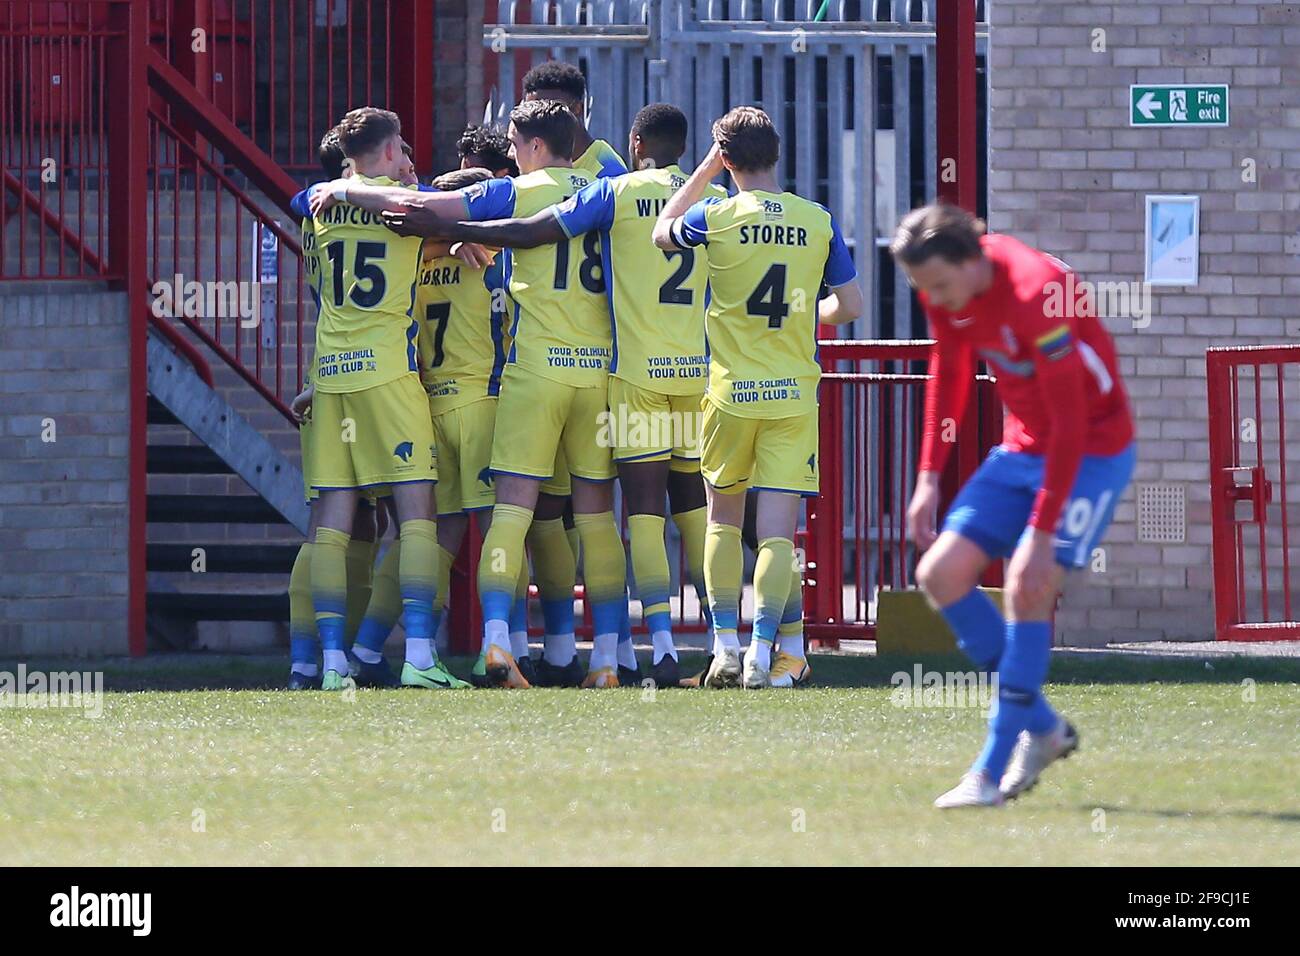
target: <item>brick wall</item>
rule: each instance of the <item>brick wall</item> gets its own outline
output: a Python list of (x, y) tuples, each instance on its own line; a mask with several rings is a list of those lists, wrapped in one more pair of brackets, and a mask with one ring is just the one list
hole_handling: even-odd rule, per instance
[[(1130, 319), (1106, 319), (1117, 343), (1139, 430), (1138, 482), (1182, 483), (1188, 500), (1185, 545), (1138, 544), (1132, 491), (1122, 504), (1105, 542), (1106, 570), (1077, 576), (1058, 619), (1059, 639), (1077, 644), (1160, 638), (1205, 639), (1213, 635), (1204, 352), (1209, 345), (1293, 343), (1300, 332), (1300, 247), (1300, 4), (1245, 0), (1148, 0), (1144, 3), (1064, 0), (998, 0), (990, 5), (990, 229), (1011, 233), (1070, 262), (1087, 280), (1142, 280), (1144, 196), (1156, 192), (1200, 195), (1200, 280), (1196, 287), (1152, 289), (1152, 322), (1138, 329)], [(1129, 128), (1129, 83), (1229, 83), (1231, 124), (1228, 128), (1160, 129)], [(1258, 166), (1256, 182), (1243, 182), (1242, 163), (1249, 158)], [(1095, 39), (1104, 38), (1105, 52), (1093, 52)]]
[[(102, 286), (0, 282), (0, 655), (55, 653), (125, 653), (127, 589), (128, 334), (125, 294), (102, 292)], [(53, 441), (42, 440), (48, 419), (53, 421)]]
[(434, 126), (436, 171), (441, 172), (459, 165), (455, 143), (467, 122), (480, 120), (483, 98), (481, 71), (482, 53), (482, 4), (458, 0), (441, 0), (437, 6), (435, 34), (435, 82), (434, 86), (435, 108)]

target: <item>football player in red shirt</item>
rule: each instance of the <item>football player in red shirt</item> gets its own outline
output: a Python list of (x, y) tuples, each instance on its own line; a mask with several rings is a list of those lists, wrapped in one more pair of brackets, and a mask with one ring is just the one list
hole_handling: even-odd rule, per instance
[[(983, 224), (959, 207), (939, 203), (912, 211), (901, 222), (890, 249), (920, 297), (935, 341), (926, 393), (924, 431), (916, 490), (908, 509), (908, 531), (923, 553), (916, 579), (952, 628), (963, 651), (978, 665), (996, 674), (998, 693), (984, 750), (959, 785), (936, 800), (937, 808), (997, 805), (1031, 788), (1044, 768), (1077, 748), (1078, 734), (1049, 706), (1040, 689), (1049, 667), (1052, 613), (1067, 570), (1084, 566), (1104, 532), (1132, 474), (1135, 457), (1132, 422), (1111, 339), (1095, 315), (1093, 301), (1063, 263), (1006, 235), (983, 235)], [(1003, 439), (960, 491), (936, 534), (939, 479), (969, 395), (977, 360), (989, 363), (1005, 410)], [(1005, 617), (976, 585), (990, 561), (1009, 556), (1004, 595)]]

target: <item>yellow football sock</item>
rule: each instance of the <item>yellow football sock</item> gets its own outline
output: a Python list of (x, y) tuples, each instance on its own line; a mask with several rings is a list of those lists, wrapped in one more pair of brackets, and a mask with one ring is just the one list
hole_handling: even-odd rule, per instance
[[(611, 635), (616, 643), (626, 608), (626, 558), (622, 540), (612, 512), (575, 514), (575, 524), (581, 537), (581, 548), (585, 556), (584, 565), (585, 594), (592, 613), (594, 637), (599, 642)], [(593, 649), (593, 655), (604, 659), (605, 648), (598, 643)], [(611, 644), (608, 648), (612, 655), (615, 645)]]
[(316, 650), (317, 634), (311, 589), (311, 544), (305, 541), (300, 548), (292, 568), (289, 585), (290, 635), (291, 665), (304, 665), (298, 668), (308, 674), (316, 674)]
[(532, 554), (534, 570), (540, 595), (543, 601), (566, 601), (572, 603), (576, 572), (575, 552), (571, 547), (561, 518), (545, 520), (534, 520), (527, 534), (527, 544)]
[(533, 517), (533, 510), (508, 504), (499, 503), (494, 506), (491, 526), (483, 542), (478, 570), (478, 584), (485, 622), (485, 640), (500, 642), (503, 649), (508, 649), (508, 622), (525, 556), (524, 541)]
[(565, 528), (565, 535), (571, 551), (573, 558), (576, 567), (582, 560), (582, 551), (581, 536), (575, 524), (575, 527)]
[(437, 587), (438, 561), (437, 528), (436, 521), (427, 519), (409, 519), (401, 524), (400, 535), (402, 546), (399, 562), (399, 581), (403, 611), (403, 623), (409, 650), (411, 641), (433, 639), (433, 604)]
[(436, 586), (434, 601), (435, 616), (446, 608), (449, 592), (452, 569), (457, 556), (439, 544)]
[(803, 583), (799, 572), (793, 571), (791, 579), (790, 591), (778, 631), (778, 647), (781, 652), (800, 658), (805, 657), (802, 594)]
[(665, 518), (650, 514), (634, 514), (629, 516), (628, 523), (633, 573), (642, 607), (643, 618), (652, 634), (671, 630), (671, 615), (669, 599), (670, 571), (664, 536)]
[(740, 528), (732, 525), (709, 522), (706, 531), (703, 561), (707, 595), (717, 641), (729, 647), (738, 647), (739, 603), (743, 572), (743, 555)]
[(343, 531), (322, 527), (317, 529), (315, 541), (311, 550), (311, 591), (317, 627), (324, 652), (341, 651), (344, 647), (347, 586), (346, 557), (350, 535)]
[(349, 641), (354, 639), (369, 602), (372, 589), (374, 546), (374, 541), (352, 539), (347, 546), (345, 561), (347, 582), (347, 590), (345, 624), (345, 633)]
[(769, 645), (774, 644), (790, 593), (794, 546), (791, 538), (769, 537), (761, 540), (758, 544), (754, 574), (755, 608), (753, 631), (754, 638)]
[[(377, 654), (381, 653), (387, 638), (401, 614), (402, 604), (399, 577), (401, 543), (399, 538), (388, 547), (374, 574), (372, 585), (371, 597), (359, 629), (354, 647), (359, 646)], [(366, 660), (376, 660), (372, 655), (366, 655)], [(361, 655), (365, 651), (355, 651)]]
[(688, 575), (696, 591), (697, 597), (706, 618), (710, 618), (704, 575), (704, 561), (705, 539), (707, 524), (707, 508), (703, 506), (692, 510), (673, 514), (673, 520), (677, 528), (684, 546)]

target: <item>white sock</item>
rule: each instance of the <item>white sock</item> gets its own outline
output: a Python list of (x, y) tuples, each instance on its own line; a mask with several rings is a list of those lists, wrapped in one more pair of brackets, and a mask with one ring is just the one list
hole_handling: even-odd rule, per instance
[(778, 639), (778, 648), (780, 652), (797, 658), (805, 658), (804, 634), (801, 630), (797, 635), (781, 635)]
[(665, 655), (670, 656), (676, 661), (678, 657), (671, 631), (657, 631), (652, 635), (653, 653), (653, 663), (658, 664)]
[(349, 670), (348, 663), (345, 651), (338, 649), (331, 650), (327, 649), (323, 651), (323, 665), (326, 672), (333, 670), (341, 675), (349, 675)]
[(617, 656), (618, 666), (635, 670), (638, 666), (637, 660), (635, 654), (635, 649), (632, 639), (619, 642), (617, 646)]
[(756, 638), (752, 638), (746, 652), (746, 657), (755, 659), (760, 668), (766, 670), (770, 669), (771, 665), (771, 644)]
[(553, 666), (562, 667), (566, 666), (576, 657), (576, 636), (572, 633), (558, 635), (546, 635), (544, 639), (543, 655), (545, 660)]
[(419, 638), (415, 639), (407, 638), (405, 642), (405, 660), (417, 669), (423, 670), (433, 666), (434, 660), (432, 649), (432, 641), (428, 638)]
[(352, 650), (353, 655), (361, 661), (365, 663), (374, 664), (382, 660), (382, 654), (379, 652), (359, 644), (354, 644)]
[(737, 631), (729, 629), (723, 629), (719, 628), (714, 631), (714, 638), (713, 653), (718, 656), (723, 648), (729, 648), (733, 650), (739, 651), (740, 647)]
[(518, 660), (529, 657), (530, 653), (529, 648), (528, 635), (526, 631), (514, 631), (509, 634), (509, 639), (512, 655)]
[(594, 636), (593, 648), (589, 663), (589, 671), (595, 671), (608, 668), (613, 669), (617, 666), (618, 643), (618, 632)]
[(318, 665), (314, 663), (302, 662), (293, 662), (291, 665), (291, 673), (297, 673), (309, 677), (314, 677), (318, 676), (319, 670)]
[(510, 652), (509, 629), (508, 621), (503, 620), (486, 620), (484, 626), (483, 651), (487, 650), (489, 646), (494, 645), (506, 652)]

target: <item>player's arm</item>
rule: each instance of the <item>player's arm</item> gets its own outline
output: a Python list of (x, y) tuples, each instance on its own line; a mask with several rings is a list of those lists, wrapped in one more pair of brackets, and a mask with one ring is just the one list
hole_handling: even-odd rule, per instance
[(831, 217), (832, 236), (823, 280), (830, 290), (830, 294), (818, 301), (818, 319), (821, 323), (835, 325), (851, 322), (862, 314), (864, 302), (862, 293), (856, 281), (857, 275), (855, 267), (836, 221)]
[[(339, 202), (345, 202), (374, 213), (403, 211), (409, 213), (417, 209), (426, 213), (435, 221), (453, 222), (463, 214), (466, 205), (460, 192), (416, 191), (400, 186), (385, 186), (361, 182), (354, 178), (336, 180), (313, 187), (310, 198), (312, 215), (317, 216), (324, 210)], [(422, 235), (438, 235), (434, 231)]]
[(704, 239), (686, 218), (686, 214), (694, 208), (704, 196), (711, 180), (724, 170), (720, 148), (715, 143), (704, 160), (692, 173), (685, 183), (669, 200), (657, 219), (653, 233), (653, 242), (658, 248), (670, 251), (681, 248), (702, 244)]
[(929, 361), (929, 375), (925, 392), (921, 448), (916, 485), (907, 513), (909, 535), (921, 550), (928, 549), (937, 536), (937, 512), (940, 494), (940, 476), (946, 463), (970, 394), (974, 360), (969, 349), (964, 343), (945, 338), (937, 322), (932, 321), (931, 326), (937, 336)]
[[(439, 234), (446, 239), (502, 248), (530, 248), (564, 240), (566, 236), (552, 215), (552, 206), (530, 217), (482, 222), (462, 221), (438, 224)], [(399, 234), (407, 235), (424, 234), (411, 232), (407, 215), (402, 212), (384, 216), (386, 223)]]

